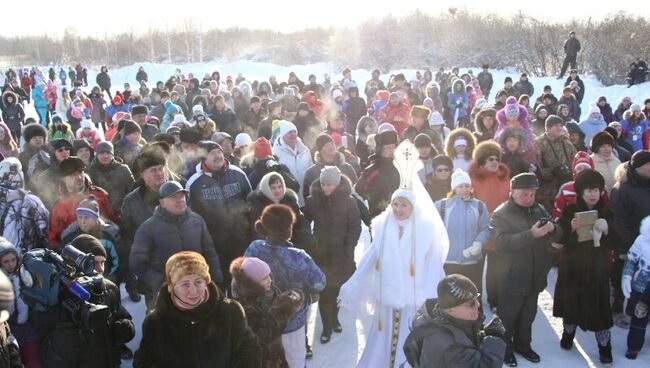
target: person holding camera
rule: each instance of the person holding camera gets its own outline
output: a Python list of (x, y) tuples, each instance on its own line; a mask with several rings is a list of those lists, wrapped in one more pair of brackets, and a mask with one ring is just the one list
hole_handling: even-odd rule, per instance
[(513, 352), (516, 351), (529, 361), (536, 363), (540, 361), (539, 355), (531, 348), (532, 326), (537, 310), (538, 295), (547, 286), (547, 274), (552, 264), (552, 256), (549, 250), (552, 242), (558, 242), (562, 235), (562, 229), (550, 220), (549, 213), (534, 199), (540, 183), (533, 173), (521, 173), (510, 180), (510, 197), (493, 212), (490, 224), (496, 243), (498, 305), (497, 309), (506, 329), (504, 340), (508, 346), (505, 357), (505, 364), (511, 367), (518, 366)]
[(453, 367), (485, 367), (500, 368), (503, 364), (503, 359), (506, 345), (503, 339), (505, 328), (499, 317), (494, 317), (487, 325), (483, 326), (484, 317), (480, 312), (480, 295), (475, 284), (463, 275), (451, 274), (439, 282), (437, 288), (438, 298), (427, 299), (418, 311), (413, 322), (412, 331), (407, 338), (403, 348), (410, 365), (414, 367), (430, 368)]
[(540, 185), (537, 195), (537, 200), (544, 206), (547, 211), (552, 211), (555, 197), (561, 185), (572, 180), (573, 176), (571, 168), (572, 160), (577, 151), (563, 131), (564, 123), (561, 117), (554, 115), (549, 115), (545, 122), (545, 133), (535, 139), (534, 147), (538, 162), (537, 163)]
[[(93, 273), (83, 275), (94, 280), (83, 287), (91, 297), (85, 302), (66, 289), (60, 292), (58, 305), (49, 307), (43, 312), (35, 312), (35, 323), (39, 339), (40, 357), (44, 368), (83, 368), (87, 367), (108, 368), (120, 367), (121, 354), (130, 355), (124, 351), (124, 344), (130, 341), (135, 335), (135, 328), (130, 314), (121, 304), (121, 297), (118, 287), (110, 281), (101, 277), (107, 256), (105, 249), (97, 239), (90, 235), (81, 234), (62, 253), (69, 253), (80, 262), (75, 262), (76, 276), (80, 273), (80, 265), (91, 263)], [(69, 259), (64, 255), (65, 263), (69, 265)], [(33, 269), (28, 268), (29, 272), (34, 273)], [(23, 290), (23, 297), (28, 291)], [(76, 305), (77, 309), (72, 308), (71, 305)], [(78, 279), (74, 279), (79, 287)]]

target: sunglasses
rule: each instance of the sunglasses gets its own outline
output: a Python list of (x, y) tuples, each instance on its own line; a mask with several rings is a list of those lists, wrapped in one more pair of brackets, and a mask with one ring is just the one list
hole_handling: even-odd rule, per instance
[(463, 306), (464, 306), (468, 308), (473, 308), (480, 304), (480, 299), (481, 295), (479, 294), (477, 294), (474, 298), (460, 305)]

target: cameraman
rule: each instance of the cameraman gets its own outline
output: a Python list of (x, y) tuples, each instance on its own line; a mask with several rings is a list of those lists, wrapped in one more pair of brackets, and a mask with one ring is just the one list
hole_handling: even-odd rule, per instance
[(545, 208), (548, 212), (552, 211), (555, 197), (561, 185), (573, 179), (571, 168), (572, 159), (576, 153), (576, 149), (564, 133), (564, 121), (559, 117), (555, 115), (549, 115), (545, 121), (545, 133), (537, 138), (534, 145), (539, 168), (538, 173), (540, 182), (540, 186), (537, 195), (537, 199)]
[(489, 367), (498, 368), (502, 366), (506, 345), (503, 339), (505, 329), (499, 318), (493, 318), (489, 324), (483, 327), (484, 316), (480, 312), (480, 295), (475, 285), (467, 278), (461, 275), (453, 274), (440, 281), (437, 286), (438, 298), (426, 300), (424, 305), (418, 311), (415, 318), (412, 331), (404, 345), (404, 352), (412, 367)]
[[(101, 278), (101, 282), (92, 286), (88, 291), (91, 295), (88, 302), (100, 306), (108, 307), (108, 318), (92, 318), (92, 311), (89, 319), (95, 321), (91, 323), (83, 323), (84, 312), (74, 314), (61, 304), (68, 299), (73, 298), (78, 302), (84, 303), (65, 289), (60, 296), (60, 304), (45, 311), (36, 313), (35, 321), (39, 339), (40, 356), (44, 367), (61, 368), (84, 368), (88, 367), (105, 368), (119, 367), (121, 362), (122, 346), (136, 335), (131, 316), (121, 304), (121, 297), (118, 287), (107, 279)], [(83, 234), (73, 240), (71, 245), (83, 253), (91, 253), (94, 257), (96, 274), (87, 276), (101, 277), (104, 270), (104, 263), (106, 259), (106, 251), (99, 241), (91, 235)]]
[(278, 159), (273, 154), (271, 144), (266, 138), (261, 137), (255, 140), (253, 156), (254, 163), (248, 176), (249, 181), (253, 190), (256, 190), (263, 176), (270, 172), (277, 172), (283, 177), (286, 187), (298, 193), (300, 188), (300, 184), (296, 179), (287, 166), (279, 163)]

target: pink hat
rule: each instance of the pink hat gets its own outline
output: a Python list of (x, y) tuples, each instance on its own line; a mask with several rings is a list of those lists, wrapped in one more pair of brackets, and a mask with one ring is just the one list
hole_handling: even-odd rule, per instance
[(242, 269), (245, 275), (253, 281), (258, 283), (268, 276), (271, 272), (269, 265), (265, 262), (258, 258), (254, 257), (246, 257), (242, 263)]

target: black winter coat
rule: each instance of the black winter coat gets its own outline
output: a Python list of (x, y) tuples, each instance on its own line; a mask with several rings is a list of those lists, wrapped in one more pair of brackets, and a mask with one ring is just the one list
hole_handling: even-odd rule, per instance
[(303, 184), (303, 188), (310, 188), (314, 181), (319, 178), (321, 170), (326, 166), (337, 166), (343, 175), (345, 175), (353, 185), (357, 180), (357, 175), (353, 167), (345, 161), (345, 157), (343, 153), (337, 152), (335, 157), (335, 161), (331, 163), (325, 163), (319, 152), (316, 152), (314, 156), (314, 164), (306, 171)]
[(215, 109), (210, 116), (217, 126), (217, 129), (221, 132), (228, 133), (231, 137), (235, 138), (241, 130), (237, 121), (237, 117), (231, 108), (226, 107), (223, 111), (219, 111)]
[(315, 180), (310, 187), (310, 195), (305, 201), (305, 215), (308, 221), (314, 223), (314, 234), (318, 243), (313, 255), (314, 259), (326, 276), (328, 286), (340, 286), (355, 272), (354, 250), (359, 239), (361, 228), (361, 217), (356, 201), (351, 195), (351, 182), (342, 175), (340, 184), (330, 196), (326, 196), (321, 189), (319, 179)]
[(393, 164), (392, 159), (386, 159), (380, 156), (372, 155), (369, 159), (371, 163), (368, 167), (363, 170), (359, 179), (354, 186), (355, 192), (368, 201), (368, 205), (371, 217), (373, 218), (385, 210), (389, 203), (393, 192), (399, 187), (400, 179), (399, 173)]
[(610, 205), (614, 215), (614, 220), (615, 228), (620, 240), (618, 248), (614, 250), (615, 254), (626, 254), (632, 244), (639, 234), (641, 221), (650, 214), (650, 180), (640, 177), (626, 162), (625, 167), (626, 172), (620, 180), (613, 187), (610, 192)]
[(99, 85), (102, 90), (109, 90), (111, 87), (111, 79), (107, 72), (101, 72), (97, 75), (96, 80), (97, 84)]
[[(263, 176), (270, 172), (272, 170), (267, 166), (267, 162), (272, 158), (259, 159), (254, 163), (251, 172), (247, 175), (252, 189), (258, 189), (258, 186)], [(295, 192), (299, 192), (301, 183), (297, 181), (286, 165), (280, 164), (277, 158), (274, 157), (271, 159), (278, 163), (276, 170), (284, 179), (286, 188), (291, 189)]]
[(594, 240), (579, 242), (577, 233), (572, 231), (571, 222), (576, 212), (589, 210), (579, 196), (577, 204), (571, 204), (564, 208), (560, 220), (560, 225), (563, 230), (562, 244), (564, 244), (564, 253), (560, 262), (554, 296), (553, 316), (563, 318), (565, 323), (574, 324), (585, 330), (598, 331), (609, 329), (613, 324), (610, 302), (609, 273), (608, 259), (610, 255), (610, 250), (617, 245), (617, 237), (614, 227), (613, 214), (609, 208), (605, 208), (601, 205), (597, 205), (598, 217), (607, 220), (609, 230), (608, 235), (603, 235), (600, 241), (600, 247), (594, 247)]
[(130, 269), (138, 278), (140, 285), (145, 287), (151, 292), (158, 290), (165, 280), (165, 264), (170, 257), (180, 251), (192, 251), (202, 254), (208, 263), (213, 280), (217, 283), (223, 283), (223, 277), (219, 259), (206, 224), (202, 217), (188, 209), (183, 215), (175, 215), (159, 206), (155, 210), (153, 216), (142, 224), (138, 229), (135, 235), (129, 261)]
[(538, 202), (529, 208), (524, 208), (516, 204), (511, 197), (493, 212), (490, 224), (496, 242), (497, 276), (497, 288), (500, 296), (515, 295), (531, 295), (542, 292), (547, 284), (547, 274), (552, 264), (552, 257), (548, 249), (552, 241), (559, 241), (562, 235), (562, 229), (555, 224), (555, 232), (535, 240), (530, 229), (539, 219), (549, 216), (548, 212)]
[(94, 184), (106, 190), (109, 194), (109, 198), (112, 206), (118, 213), (121, 209), (123, 200), (131, 190), (135, 182), (134, 178), (128, 166), (120, 163), (114, 159), (109, 165), (101, 165), (96, 156), (87, 168), (86, 172), (89, 176)]
[(143, 323), (143, 336), (138, 349), (135, 353), (133, 364), (134, 368), (175, 368), (179, 367), (196, 368), (256, 368), (262, 365), (260, 346), (255, 336), (247, 324), (244, 311), (240, 304), (225, 297), (212, 282), (208, 287), (209, 293), (208, 300), (194, 309), (187, 311), (181, 311), (173, 304), (166, 284), (161, 287), (154, 311), (147, 315)]
[(413, 143), (417, 135), (421, 134), (425, 134), (431, 138), (433, 146), (436, 151), (433, 156), (444, 152), (444, 146), (440, 134), (437, 134), (429, 127), (427, 122), (425, 122), (425, 126), (418, 130), (415, 126), (409, 125), (402, 133), (402, 140), (408, 139)]

